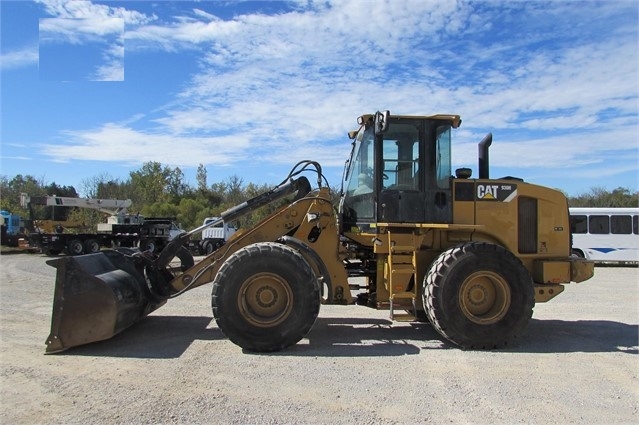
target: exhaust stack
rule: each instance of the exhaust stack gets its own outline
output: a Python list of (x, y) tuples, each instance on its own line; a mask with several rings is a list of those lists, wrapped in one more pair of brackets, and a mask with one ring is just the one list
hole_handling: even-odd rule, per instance
[(479, 160), (478, 167), (479, 179), (489, 179), (489, 148), (492, 143), (492, 133), (488, 133), (482, 140), (478, 145), (478, 156)]

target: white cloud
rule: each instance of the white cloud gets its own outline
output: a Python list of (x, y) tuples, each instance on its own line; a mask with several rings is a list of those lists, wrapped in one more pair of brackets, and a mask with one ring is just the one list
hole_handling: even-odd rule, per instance
[(121, 18), (84, 18), (80, 19), (56, 18), (42, 18), (39, 23), (40, 39), (40, 43), (60, 43), (83, 44), (90, 42), (105, 40), (114, 35), (119, 36), (123, 34), (124, 30), (124, 20)]
[(21, 68), (27, 66), (37, 65), (39, 56), (37, 46), (30, 47), (27, 47), (19, 50), (11, 51), (7, 53), (2, 53), (0, 56), (0, 69), (5, 70)]
[(171, 135), (137, 131), (127, 127), (115, 124), (108, 124), (93, 130), (66, 132), (63, 136), (69, 140), (70, 144), (43, 144), (43, 152), (58, 162), (69, 162), (75, 160), (109, 161), (124, 162), (137, 165), (144, 162), (161, 160), (164, 164), (194, 166), (203, 161), (210, 164), (223, 165), (228, 165), (245, 156), (248, 140), (235, 136), (205, 137), (176, 137)]
[(36, 2), (42, 4), (46, 12), (55, 17), (66, 19), (75, 19), (104, 20), (110, 18), (121, 18), (125, 21), (127, 25), (144, 25), (158, 18), (154, 15), (150, 16), (140, 12), (120, 7), (114, 7), (102, 4), (95, 4), (90, 1), (80, 0), (36, 0)]
[(120, 42), (113, 44), (108, 48), (104, 50), (102, 56), (104, 62), (96, 68), (93, 75), (89, 76), (89, 79), (95, 81), (124, 81), (124, 46), (120, 38)]
[(89, 76), (88, 79), (92, 81), (124, 81), (124, 67), (122, 63), (118, 61), (113, 62), (100, 66), (95, 70), (94, 74)]
[[(634, 157), (637, 158), (638, 134), (630, 127), (612, 128), (608, 131), (580, 131), (567, 134), (544, 137), (532, 137), (515, 140), (505, 140), (497, 133), (493, 133), (493, 143), (490, 148), (490, 159), (491, 165), (496, 167), (557, 169), (568, 170), (579, 168), (585, 165), (601, 164), (608, 163), (617, 156), (627, 156), (629, 152), (634, 151)], [(453, 156), (456, 164), (467, 166), (477, 164), (477, 143), (485, 136), (464, 132), (458, 135), (457, 139), (464, 142), (453, 145)]]
[[(80, 46), (88, 46), (97, 51), (101, 52), (101, 61), (93, 68), (92, 73), (81, 78), (93, 81), (124, 81), (124, 18), (92, 17), (90, 18), (50, 18), (40, 19), (39, 27), (40, 41), (40, 53), (54, 45), (64, 47), (66, 55), (72, 54)], [(46, 74), (47, 65), (46, 60), (58, 62), (59, 58), (51, 54), (44, 54), (40, 72), (45, 74), (46, 79), (51, 77)], [(68, 75), (73, 75), (74, 69), (68, 69)], [(73, 67), (76, 65), (69, 60), (68, 66)], [(62, 75), (57, 77), (64, 79)]]
[[(122, 135), (150, 149), (133, 148), (137, 157), (185, 165), (196, 163), (231, 164), (245, 160), (247, 149), (265, 163), (293, 162), (304, 156), (342, 165), (349, 148), (344, 133), (355, 127), (355, 116), (382, 108), (403, 114), (460, 113), (464, 121), (462, 134), (479, 135), (491, 128), (497, 139), (518, 140), (495, 146), (492, 158), (496, 166), (564, 168), (599, 163), (610, 149), (620, 153), (636, 151), (637, 113), (639, 84), (636, 6), (625, 2), (584, 3), (578, 8), (571, 2), (524, 2), (486, 3), (409, 1), (403, 2), (343, 2), (300, 2), (288, 12), (272, 15), (249, 13), (224, 20), (210, 12), (205, 1), (167, 22), (139, 12), (83, 2), (73, 5), (46, 1), (46, 10), (60, 17), (121, 17), (126, 23), (127, 52), (152, 49), (169, 52), (196, 51), (200, 68), (184, 83), (175, 100), (151, 120), (131, 122), (131, 128), (108, 123), (94, 131), (75, 131), (72, 143), (47, 147), (46, 154), (61, 158), (126, 160), (134, 156), (114, 138)], [(455, 152), (463, 163), (476, 163), (476, 147), (473, 143), (457, 145)], [(175, 146), (188, 146), (195, 151), (171, 153)], [(96, 139), (105, 144), (100, 152)]]

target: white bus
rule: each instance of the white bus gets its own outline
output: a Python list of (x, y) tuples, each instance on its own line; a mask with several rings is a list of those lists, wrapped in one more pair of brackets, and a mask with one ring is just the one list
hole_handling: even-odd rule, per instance
[(570, 219), (573, 238), (573, 254), (598, 262), (630, 262), (635, 263), (639, 262), (639, 208), (570, 208)]

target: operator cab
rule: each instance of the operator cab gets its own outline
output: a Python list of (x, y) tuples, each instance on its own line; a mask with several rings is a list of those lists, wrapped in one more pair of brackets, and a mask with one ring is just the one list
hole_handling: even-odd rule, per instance
[(424, 117), (392, 116), (387, 112), (361, 116), (358, 120), (360, 127), (356, 133), (351, 133), (353, 140), (353, 149), (345, 170), (340, 209), (343, 229), (366, 231), (374, 223), (452, 223), (451, 176), (451, 129), (458, 127), (461, 121), (457, 115), (439, 115)]

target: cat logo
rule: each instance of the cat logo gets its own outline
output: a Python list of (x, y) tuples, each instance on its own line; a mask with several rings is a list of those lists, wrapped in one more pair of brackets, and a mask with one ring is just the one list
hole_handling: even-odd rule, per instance
[(478, 199), (489, 200), (493, 200), (497, 198), (498, 189), (499, 185), (483, 185), (479, 184), (481, 185), (477, 185), (477, 195)]
[(502, 184), (477, 184), (476, 189), (476, 200), (485, 201), (494, 201), (509, 202), (516, 198), (517, 194), (517, 185), (509, 184), (506, 185)]

